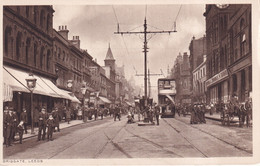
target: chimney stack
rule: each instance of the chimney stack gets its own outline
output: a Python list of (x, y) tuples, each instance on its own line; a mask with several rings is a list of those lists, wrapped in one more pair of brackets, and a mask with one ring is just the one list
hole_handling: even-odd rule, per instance
[(73, 40), (72, 38), (71, 43), (75, 46), (80, 49), (80, 43), (79, 36), (73, 36)]
[(63, 25), (61, 26), (59, 26), (59, 31), (58, 32), (62, 37), (63, 35), (63, 39), (64, 37), (67, 41), (68, 40), (68, 36), (69, 30), (67, 30), (67, 26), (65, 25), (66, 26)]

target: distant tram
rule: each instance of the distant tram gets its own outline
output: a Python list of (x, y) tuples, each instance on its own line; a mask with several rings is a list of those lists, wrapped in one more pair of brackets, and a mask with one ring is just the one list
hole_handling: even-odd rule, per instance
[(161, 107), (161, 112), (162, 110), (161, 117), (164, 118), (173, 118), (174, 116), (173, 112), (171, 110), (171, 105), (172, 103), (175, 104), (176, 86), (176, 84), (175, 79), (169, 78), (161, 78), (159, 79), (158, 80), (158, 103)]

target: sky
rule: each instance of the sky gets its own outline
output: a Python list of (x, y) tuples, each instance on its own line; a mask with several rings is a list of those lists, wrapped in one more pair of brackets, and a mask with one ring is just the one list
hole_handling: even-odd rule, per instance
[[(109, 43), (114, 57), (118, 66), (124, 65), (126, 78), (129, 79), (132, 75), (135, 80), (136, 85), (144, 86), (144, 78), (142, 77), (135, 76), (135, 74), (144, 74), (144, 64), (143, 41), (143, 34), (123, 35), (114, 34), (117, 30), (117, 24), (119, 24), (119, 31), (143, 31), (144, 18), (146, 17), (148, 26), (147, 31), (159, 31), (163, 30), (167, 31), (172, 30), (175, 19), (177, 33), (148, 35), (148, 44), (149, 52), (147, 53), (148, 63), (148, 68), (150, 69), (150, 73), (156, 74), (161, 73), (161, 69), (166, 77), (167, 75), (167, 67), (172, 68), (175, 59), (179, 53), (189, 52), (189, 45), (193, 36), (198, 39), (205, 35), (205, 18), (203, 14), (205, 11), (205, 4), (197, 4), (193, 5), (189, 4), (164, 4), (160, 5), (149, 4), (145, 5), (77, 5), (71, 6), (54, 5), (53, 7), (55, 11), (54, 14), (53, 23), (54, 29), (58, 30), (58, 26), (66, 24), (69, 31), (69, 39), (72, 39), (72, 36), (79, 36), (82, 49), (87, 49), (89, 54), (102, 66), (104, 65), (104, 59), (108, 49)], [(151, 85), (156, 87), (158, 76), (151, 76)]]

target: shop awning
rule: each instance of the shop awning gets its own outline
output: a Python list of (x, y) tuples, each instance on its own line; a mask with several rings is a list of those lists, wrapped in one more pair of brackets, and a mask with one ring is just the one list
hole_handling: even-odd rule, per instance
[(71, 100), (71, 96), (67, 93), (65, 92), (61, 89), (56, 86), (51, 80), (41, 77), (39, 78), (51, 89), (57, 94), (59, 95), (59, 98), (62, 98)]
[(3, 102), (12, 101), (13, 97), (13, 91), (11, 87), (5, 83), (4, 84), (3, 89), (4, 87), (3, 91), (2, 96), (3, 94)]
[(67, 96), (68, 99), (72, 101), (70, 102), (79, 103), (80, 104), (81, 103), (77, 97), (75, 96), (69, 95), (73, 93), (72, 92), (61, 89), (59, 89), (62, 95)]
[[(12, 87), (14, 87), (13, 90), (14, 91), (20, 91), (29, 93), (30, 92), (27, 88), (27, 83), (25, 79), (28, 77), (28, 73), (25, 72), (20, 70), (5, 66), (4, 65), (4, 70), (7, 71), (7, 72), (13, 79), (7, 82), (5, 80), (5, 84), (6, 83)], [(37, 79), (36, 84), (36, 86), (33, 92), (33, 93), (38, 94), (49, 96), (56, 96), (58, 95), (53, 95), (51, 90), (45, 86), (43, 82), (35, 75), (33, 76)], [(20, 84), (18, 87), (18, 83)], [(8, 75), (7, 77), (9, 77)]]
[(110, 100), (105, 97), (99, 96), (99, 99), (105, 103), (112, 103)]
[[(17, 91), (29, 93), (31, 92), (27, 89), (27, 83), (25, 79), (28, 77), (28, 73), (24, 71), (10, 67), (4, 66), (4, 83), (12, 88), (12, 91)], [(37, 79), (36, 83), (36, 87), (34, 89), (33, 93), (42, 95), (49, 96), (57, 98), (63, 98), (71, 100), (73, 99), (67, 94), (63, 94), (59, 88), (48, 79), (35, 75), (33, 76)]]
[(30, 92), (27, 88), (25, 82), (21, 83), (23, 82), (21, 82), (13, 76), (12, 75), (9, 71), (4, 68), (3, 73), (3, 82), (5, 86), (4, 85), (4, 89), (6, 86), (12, 88), (12, 91), (16, 91), (25, 92), (29, 93)]

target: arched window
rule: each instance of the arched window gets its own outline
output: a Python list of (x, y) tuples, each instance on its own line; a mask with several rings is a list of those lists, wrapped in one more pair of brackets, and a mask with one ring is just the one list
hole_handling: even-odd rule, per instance
[(65, 55), (66, 57), (65, 52), (65, 51), (63, 51), (63, 61), (65, 61)]
[(61, 50), (62, 49), (58, 48), (58, 59), (60, 59)]
[(9, 48), (11, 44), (11, 35), (12, 29), (10, 27), (6, 27), (5, 32), (5, 37), (4, 41), (5, 39), (4, 46), (5, 56), (8, 56), (9, 52)]
[(29, 38), (27, 38), (26, 43), (25, 57), (25, 59), (26, 64), (30, 63), (29, 62), (29, 57), (30, 47), (31, 39)]
[(26, 16), (28, 19), (30, 11), (30, 7), (28, 6), (26, 6)]
[(40, 68), (43, 69), (44, 65), (44, 60), (45, 56), (44, 51), (44, 47), (41, 47), (40, 56)]
[(47, 58), (46, 65), (46, 69), (49, 70), (50, 66), (51, 57), (51, 53), (49, 49), (47, 52)]
[(20, 32), (18, 32), (16, 38), (16, 58), (19, 62), (20, 56), (21, 58), (21, 54), (22, 40), (22, 33)]
[(40, 17), (40, 26), (43, 27), (44, 26), (45, 18), (45, 11), (43, 10), (41, 10)]
[(38, 47), (36, 42), (34, 45), (34, 59), (33, 57), (34, 62), (34, 66), (37, 67), (37, 51)]
[(46, 27), (46, 31), (48, 31), (51, 25), (51, 18), (49, 13), (47, 16), (47, 20), (46, 24), (47, 22)]
[(21, 7), (17, 6), (17, 13), (20, 14), (20, 8)]
[(36, 5), (34, 8), (34, 23), (37, 24), (37, 19), (38, 11), (38, 7)]
[(240, 38), (240, 52), (241, 56), (245, 55), (246, 51), (245, 52), (246, 46), (246, 36), (243, 30), (245, 25), (244, 26), (245, 22), (244, 24), (244, 19), (242, 18), (240, 22), (240, 33), (241, 31)]

